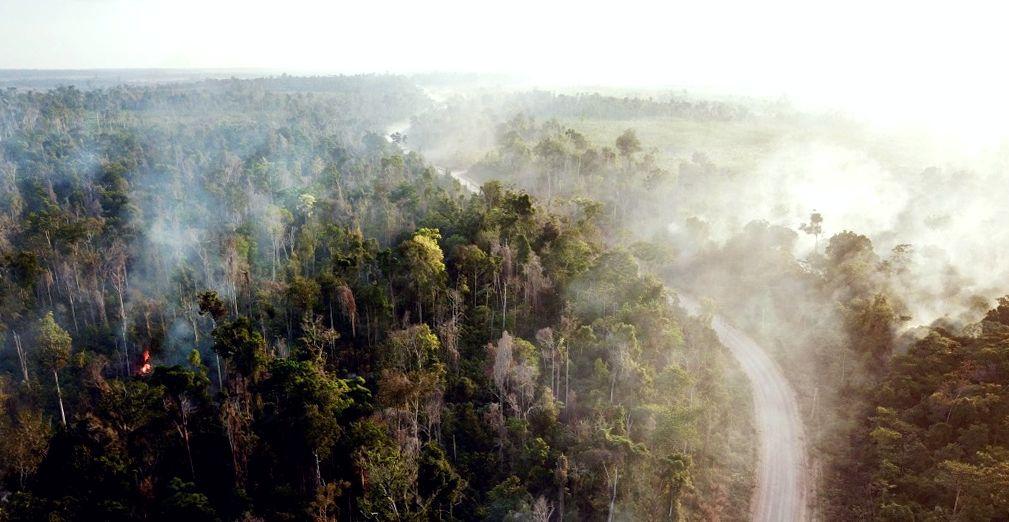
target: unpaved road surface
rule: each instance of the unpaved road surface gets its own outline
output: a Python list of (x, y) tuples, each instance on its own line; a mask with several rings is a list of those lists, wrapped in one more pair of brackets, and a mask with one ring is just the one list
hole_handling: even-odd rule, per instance
[[(711, 325), (723, 345), (727, 347), (738, 362), (750, 382), (753, 396), (755, 421), (760, 441), (758, 456), (757, 485), (751, 504), (752, 521), (760, 522), (798, 522), (809, 520), (806, 501), (808, 483), (806, 469), (807, 464), (803, 426), (794, 392), (776, 364), (764, 350), (751, 339), (716, 314)], [(479, 186), (466, 177), (467, 172), (442, 169), (472, 192), (478, 192)], [(698, 314), (701, 308), (698, 302), (689, 296), (679, 294), (680, 304), (691, 314)], [(406, 133), (409, 127), (409, 121), (393, 123), (386, 130), (387, 137), (395, 132)]]
[[(467, 191), (474, 193), (478, 193), (480, 189), (480, 185), (468, 178), (468, 169), (456, 170), (435, 166), (435, 168), (450, 176), (460, 183)], [(406, 135), (410, 127), (410, 120), (403, 120), (392, 123), (385, 128), (385, 136), (388, 141), (392, 141), (391, 135), (398, 133)], [(406, 144), (400, 143), (399, 147), (406, 152), (410, 150)]]
[[(712, 319), (711, 325), (722, 344), (728, 348), (750, 381), (754, 403), (755, 421), (759, 438), (759, 461), (756, 473), (757, 485), (751, 504), (752, 520), (759, 522), (783, 522), (808, 520), (807, 497), (808, 485), (804, 430), (794, 391), (784, 377), (778, 366), (756, 342), (716, 314)], [(700, 306), (696, 300), (680, 294), (680, 303), (691, 314), (699, 314)]]

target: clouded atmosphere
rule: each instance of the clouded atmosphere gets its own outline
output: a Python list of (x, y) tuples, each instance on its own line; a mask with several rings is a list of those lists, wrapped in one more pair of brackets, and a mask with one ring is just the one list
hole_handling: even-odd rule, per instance
[(0, 6), (0, 68), (255, 68), (294, 72), (404, 72), (457, 71), (519, 74), (538, 84), (654, 85), (716, 89), (723, 92), (789, 96), (799, 102), (856, 111), (862, 116), (904, 121), (925, 118), (915, 108), (933, 106), (928, 124), (953, 125), (965, 133), (1009, 116), (1002, 94), (1009, 88), (1001, 51), (1009, 46), (1005, 7), (995, 2), (847, 2), (842, 5), (786, 0), (769, 1), (659, 2), (635, 0), (619, 3), (520, 0), (515, 2), (434, 1), (334, 2), (315, 0), (272, 1), (262, 0), (5, 0)]
[(690, 2), (119, 0), (0, 0), (0, 520), (249, 522), (262, 520), (702, 521), (1007, 520), (1009, 497), (1009, 82), (1004, 65), (1006, 10), (992, 3), (738, 1)]

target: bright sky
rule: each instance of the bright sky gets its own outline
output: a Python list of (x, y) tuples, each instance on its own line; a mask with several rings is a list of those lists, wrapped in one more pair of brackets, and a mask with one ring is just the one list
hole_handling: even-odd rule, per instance
[(1003, 134), (1002, 123), (1009, 120), (1008, 84), (1005, 51), (1009, 49), (1008, 10), (997, 2), (862, 1), (824, 2), (789, 0), (752, 1), (532, 0), (353, 0), (0, 0), (0, 68), (250, 67), (305, 72), (388, 72), (453, 71), (520, 73), (545, 84), (567, 83), (712, 88), (724, 92), (788, 97), (803, 104), (826, 105), (887, 119), (928, 120), (929, 125), (954, 126), (974, 135)]

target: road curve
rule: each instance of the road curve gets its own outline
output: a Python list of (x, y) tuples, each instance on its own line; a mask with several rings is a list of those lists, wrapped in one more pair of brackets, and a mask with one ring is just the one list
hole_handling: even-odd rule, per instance
[[(801, 522), (809, 519), (806, 498), (808, 483), (807, 479), (804, 431), (794, 392), (776, 364), (761, 347), (718, 315), (714, 315), (711, 324), (721, 343), (728, 348), (739, 363), (751, 384), (755, 419), (760, 445), (758, 459), (757, 484), (751, 504), (751, 519), (756, 522)], [(478, 192), (479, 186), (466, 177), (466, 171), (443, 170), (457, 180), (470, 192)], [(700, 311), (700, 304), (690, 296), (679, 294), (680, 303), (690, 314), (697, 315)], [(387, 137), (396, 132), (405, 133), (409, 126), (409, 121), (393, 123), (386, 128)]]
[[(795, 394), (778, 366), (760, 346), (745, 334), (717, 314), (712, 317), (711, 326), (722, 344), (727, 347), (739, 364), (750, 382), (754, 404), (755, 421), (759, 439), (757, 483), (751, 505), (752, 520), (758, 522), (779, 522), (804, 521), (809, 519), (807, 500), (808, 485), (804, 430)], [(680, 303), (691, 315), (698, 315), (701, 307), (693, 298), (679, 294)]]
[[(441, 170), (446, 175), (450, 176), (461, 184), (463, 188), (472, 193), (478, 193), (480, 189), (480, 185), (468, 178), (468, 169), (456, 170), (435, 166), (435, 170)], [(406, 135), (410, 127), (410, 120), (402, 120), (391, 123), (385, 127), (385, 136), (387, 141), (392, 142), (392, 134), (398, 134)], [(405, 152), (411, 150), (403, 143), (396, 144)]]

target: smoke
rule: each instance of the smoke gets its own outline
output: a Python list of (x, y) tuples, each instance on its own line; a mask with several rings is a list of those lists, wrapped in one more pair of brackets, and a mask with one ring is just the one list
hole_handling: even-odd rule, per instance
[[(722, 246), (742, 231), (748, 223), (759, 220), (798, 232), (789, 252), (799, 261), (822, 251), (830, 236), (847, 230), (868, 236), (881, 260), (888, 260), (899, 246), (901, 268), (888, 284), (907, 306), (908, 326), (930, 323), (941, 318), (975, 321), (983, 307), (978, 303), (1009, 292), (1009, 229), (1001, 225), (1008, 217), (1009, 186), (1006, 182), (1009, 148), (993, 146), (991, 141), (965, 143), (920, 127), (900, 127), (856, 120), (835, 114), (805, 113), (763, 99), (737, 99), (730, 103), (704, 102), (703, 96), (674, 94), (671, 102), (593, 95), (565, 96), (538, 91), (506, 93), (462, 88), (442, 106), (414, 120), (411, 130), (424, 151), (436, 154), (436, 162), (460, 163), (482, 157), (490, 148), (490, 130), (521, 112), (540, 119), (561, 117), (564, 124), (587, 134), (596, 146), (612, 145), (613, 133), (641, 125), (643, 145), (657, 153), (663, 166), (676, 174), (635, 203), (645, 217), (635, 222), (631, 233), (647, 240), (653, 230), (666, 228), (683, 264), (711, 243)], [(800, 232), (815, 211), (824, 217), (822, 233), (817, 236)], [(676, 112), (649, 117), (650, 109)], [(640, 113), (625, 114), (630, 107)]]
[[(907, 244), (904, 271), (894, 282), (895, 289), (911, 309), (913, 323), (927, 324), (941, 317), (958, 317), (973, 310), (976, 295), (990, 300), (1009, 290), (1009, 231), (1003, 226), (1009, 213), (1004, 201), (1009, 201), (1004, 169), (996, 162), (977, 162), (972, 165), (944, 167), (899, 167), (875, 157), (872, 153), (841, 144), (817, 140), (782, 145), (759, 161), (753, 171), (739, 174), (720, 187), (709, 187), (722, 203), (699, 216), (712, 225), (714, 237), (723, 241), (741, 225), (756, 219), (797, 230), (815, 210), (824, 216), (824, 233), (819, 240), (821, 250), (824, 238), (847, 229), (868, 236), (881, 256), (886, 258), (895, 247)], [(817, 238), (801, 233), (793, 254), (803, 258), (816, 248)]]
[[(821, 212), (834, 226), (870, 234), (893, 229), (897, 224), (900, 215), (894, 210), (906, 208), (911, 196), (907, 187), (903, 185), (881, 164), (865, 154), (839, 145), (820, 141), (790, 143), (777, 148), (759, 160), (754, 168), (719, 181), (713, 187), (709, 182), (699, 187), (706, 208), (696, 214), (711, 225), (714, 237), (723, 241), (750, 221), (761, 220), (795, 229), (808, 220), (812, 211)], [(799, 250), (813, 249), (814, 238), (797, 244)], [(697, 202), (688, 201), (684, 204), (692, 211)]]

